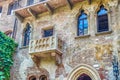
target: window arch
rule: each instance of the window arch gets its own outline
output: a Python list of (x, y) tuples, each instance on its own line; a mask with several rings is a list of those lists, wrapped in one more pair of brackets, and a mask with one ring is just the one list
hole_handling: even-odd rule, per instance
[(40, 76), (39, 80), (47, 80), (47, 77), (45, 75), (41, 75), (43, 76)]
[(35, 76), (32, 76), (28, 79), (31, 80), (37, 80)]
[(26, 27), (24, 31), (24, 36), (23, 34), (24, 37), (23, 46), (29, 45), (29, 43), (31, 35), (31, 28), (30, 24), (27, 23)]
[(84, 10), (82, 10), (80, 16), (78, 18), (78, 30), (77, 35), (79, 36), (83, 35), (88, 34), (88, 20), (87, 19), (88, 17), (86, 13), (84, 13)]
[(11, 4), (8, 6), (8, 10), (7, 15), (11, 15), (13, 8), (13, 4)]
[(108, 31), (109, 30), (108, 23), (108, 13), (107, 9), (105, 9), (103, 5), (101, 6), (100, 7), (100, 8), (98, 12), (97, 13), (97, 32), (101, 32)]
[(83, 73), (83, 74), (78, 77), (77, 80), (92, 80), (88, 75)]

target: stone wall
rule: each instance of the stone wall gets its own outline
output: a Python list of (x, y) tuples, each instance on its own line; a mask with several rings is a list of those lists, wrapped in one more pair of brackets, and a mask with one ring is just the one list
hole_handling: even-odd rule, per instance
[[(28, 68), (34, 68), (35, 65), (31, 58), (31, 57), (28, 52), (28, 46), (23, 48), (22, 43), (23, 39), (23, 31), (25, 27), (25, 25), (29, 22), (32, 27), (32, 35), (31, 39), (37, 39), (42, 38), (43, 32), (42, 34), (42, 29), (46, 27), (50, 27), (53, 26), (54, 30), (54, 35), (58, 35), (64, 42), (64, 52), (62, 56), (62, 62), (64, 63), (59, 66), (55, 65), (53, 60), (51, 59), (47, 61), (46, 59), (47, 64), (46, 65), (45, 61), (41, 62), (40, 68), (41, 67), (47, 70), (48, 70), (50, 80), (62, 80), (66, 79), (73, 69), (77, 66), (81, 64), (85, 64), (89, 65), (97, 70), (101, 78), (101, 80), (105, 79), (108, 80), (114, 80), (112, 75), (112, 78), (108, 78), (113, 74), (112, 71), (112, 55), (116, 55), (120, 54), (118, 51), (119, 47), (118, 40), (119, 42), (120, 19), (119, 15), (120, 11), (120, 5), (117, 5), (117, 0), (112, 1), (106, 0), (100, 1), (102, 0), (93, 0), (92, 4), (90, 6), (86, 1), (78, 3), (74, 5), (72, 10), (69, 9), (68, 6), (61, 7), (55, 10), (53, 15), (51, 15), (47, 12), (40, 14), (38, 19), (36, 19), (36, 20), (31, 17), (27, 18), (22, 24), (18, 24), (20, 25), (18, 29), (17, 35), (17, 39), (16, 39), (19, 43), (19, 47), (14, 57), (14, 64), (11, 71), (11, 80), (26, 80), (28, 75), (30, 71)], [(105, 33), (96, 33), (97, 26), (96, 13), (102, 3), (108, 11), (109, 19), (109, 23), (110, 31), (109, 31)], [(88, 16), (89, 25), (89, 29), (88, 36), (82, 36), (84, 37), (77, 36), (77, 19), (81, 9), (84, 9)]]
[(12, 30), (13, 32), (14, 23), (15, 19), (14, 21), (15, 17), (13, 14), (9, 15), (7, 15), (8, 7), (10, 3), (9, 1), (3, 1), (1, 2), (0, 3), (1, 8), (2, 6), (2, 11), (0, 15), (0, 31), (4, 32), (8, 30)]

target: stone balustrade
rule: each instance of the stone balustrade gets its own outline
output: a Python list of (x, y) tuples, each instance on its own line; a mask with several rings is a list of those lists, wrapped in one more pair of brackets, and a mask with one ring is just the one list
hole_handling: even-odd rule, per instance
[(56, 51), (60, 53), (61, 54), (63, 50), (63, 41), (57, 37), (55, 36), (50, 36), (52, 37), (48, 37), (42, 38), (38, 40), (31, 40), (29, 46), (30, 44), (29, 49), (29, 53), (43, 53), (56, 52)]

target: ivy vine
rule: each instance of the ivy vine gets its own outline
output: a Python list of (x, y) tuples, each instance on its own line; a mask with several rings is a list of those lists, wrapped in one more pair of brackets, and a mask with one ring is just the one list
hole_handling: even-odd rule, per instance
[(16, 47), (17, 47), (17, 45), (12, 38), (9, 37), (4, 34), (5, 33), (0, 32), (0, 80), (9, 80), (10, 76), (10, 69), (13, 63), (13, 61), (12, 57)]

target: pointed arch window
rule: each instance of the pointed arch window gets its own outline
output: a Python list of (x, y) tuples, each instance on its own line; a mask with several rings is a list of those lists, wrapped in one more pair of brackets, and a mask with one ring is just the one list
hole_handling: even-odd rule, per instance
[(13, 8), (13, 4), (10, 4), (8, 8), (8, 10), (7, 15), (11, 15)]
[(83, 35), (88, 34), (88, 26), (87, 13), (86, 15), (82, 9), (80, 16), (78, 18), (78, 31), (77, 35), (79, 36)]
[(0, 5), (0, 13), (2, 13), (2, 7)]
[(23, 46), (25, 46), (29, 45), (29, 43), (31, 35), (31, 27), (29, 23), (28, 25), (27, 23), (26, 28), (24, 31), (24, 39)]
[(109, 30), (108, 21), (108, 13), (107, 15), (108, 11), (104, 8), (103, 4), (100, 8), (100, 9), (97, 13), (97, 32), (101, 32), (108, 31)]

